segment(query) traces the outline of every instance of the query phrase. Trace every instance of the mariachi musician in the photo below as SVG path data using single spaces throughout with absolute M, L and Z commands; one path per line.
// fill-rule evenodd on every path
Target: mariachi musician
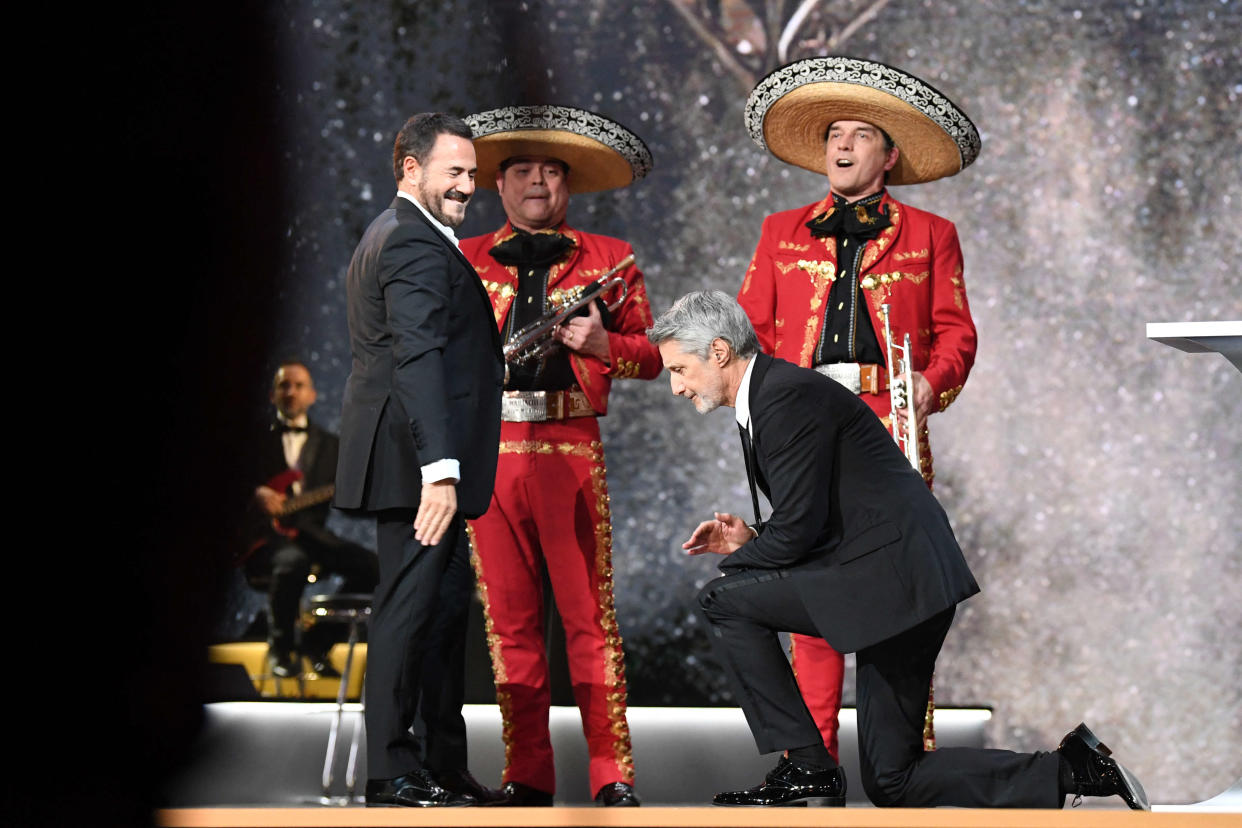
M 598 417 L 606 415 L 613 380 L 656 378 L 663 367 L 657 350 L 645 337 L 652 318 L 641 272 L 625 260 L 633 254 L 627 242 L 573 228 L 565 222 L 570 195 L 625 187 L 647 174 L 652 156 L 641 140 L 622 125 L 594 113 L 565 106 L 519 106 L 489 111 L 470 117 L 478 163 L 477 186 L 498 191 L 508 221 L 494 232 L 462 241 L 462 251 L 479 272 L 493 305 L 496 322 L 506 339 L 554 317 L 582 291 L 608 285 L 576 315 L 550 328 L 544 342 L 551 348 L 508 364 L 495 492 L 487 513 L 471 523 L 506 752 L 502 791 L 510 805 L 552 805 L 556 786 L 548 720 L 551 698 L 545 645 L 542 570 L 546 570 L 565 630 L 569 672 L 588 747 L 590 792 L 601 806 L 637 806 L 627 718 L 624 657 L 613 604 L 610 511 Z
M 962 253 L 953 222 L 894 199 L 887 186 L 917 184 L 956 174 L 975 160 L 981 147 L 978 132 L 966 115 L 934 88 L 906 72 L 877 62 L 838 57 L 799 60 L 771 73 L 753 89 L 745 110 L 746 125 L 755 142 L 783 161 L 828 178 L 829 193 L 819 201 L 768 216 L 737 298 L 753 324 L 764 352 L 828 375 L 852 389 L 898 437 L 913 423 L 907 453 L 931 488 L 934 475 L 926 425 L 927 417 L 948 407 L 961 391 L 975 358 L 976 332 L 966 297 Z M 831 753 L 837 758 L 837 733 L 844 660 L 821 639 L 795 635 L 790 646 L 799 687 Z M 910 387 L 904 394 L 914 405 L 893 412 L 888 359 L 909 336 Z M 926 749 L 935 748 L 930 694 L 924 732 Z

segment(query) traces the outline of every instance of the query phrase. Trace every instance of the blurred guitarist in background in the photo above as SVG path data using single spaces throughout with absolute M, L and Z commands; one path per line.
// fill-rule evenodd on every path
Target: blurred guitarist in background
M 259 461 L 267 473 L 266 482 L 254 491 L 254 502 L 264 516 L 264 532 L 254 540 L 245 561 L 246 573 L 252 583 L 267 582 L 268 596 L 267 618 L 270 668 L 276 676 L 289 677 L 299 675 L 303 656 L 313 672 L 328 676 L 338 675 L 326 657 L 331 645 L 332 625 L 318 625 L 302 635 L 298 627 L 299 602 L 314 566 L 319 577 L 337 573 L 345 578 L 344 591 L 370 593 L 379 579 L 376 554 L 338 536 L 326 528 L 338 457 L 338 437 L 309 421 L 307 413 L 318 397 L 308 368 L 298 361 L 283 362 L 275 374 L 270 398 L 277 411 Z

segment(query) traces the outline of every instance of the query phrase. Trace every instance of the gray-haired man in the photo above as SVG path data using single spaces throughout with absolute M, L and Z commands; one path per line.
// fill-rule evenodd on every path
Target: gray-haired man
M 924 752 L 922 737 L 927 695 L 936 658 L 959 603 L 979 591 L 943 510 L 870 409 L 849 390 L 814 371 L 760 353 L 752 326 L 735 299 L 717 290 L 685 295 L 654 323 L 647 336 L 659 347 L 675 395 L 688 397 L 703 414 L 722 405 L 735 407 L 756 511 L 760 488 L 773 506 L 769 517 L 752 528 L 736 515 L 720 512 L 697 527 L 683 546 L 690 554 L 723 554 L 722 576 L 706 584 L 698 598 L 716 653 L 727 672 L 761 753 L 787 751 L 759 787 L 716 795 L 719 805 L 845 804 L 845 772 L 833 761 L 803 700 L 776 633 L 786 631 L 822 637 L 839 651 L 857 653 L 858 738 L 864 790 L 876 806 L 1060 808 L 1066 794 L 1119 795 L 1134 809 L 1148 809 L 1144 790 L 1083 724 L 1066 736 L 1058 751 L 1029 754 L 961 747 Z

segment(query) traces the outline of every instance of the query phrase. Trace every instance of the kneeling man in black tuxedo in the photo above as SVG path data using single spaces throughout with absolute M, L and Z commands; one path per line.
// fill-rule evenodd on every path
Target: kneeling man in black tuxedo
M 856 652 L 858 739 L 863 788 L 876 806 L 1060 808 L 1066 795 L 1121 796 L 1132 809 L 1149 809 L 1140 782 L 1116 761 L 1084 724 L 1069 733 L 1056 751 L 1029 753 L 963 747 L 924 751 L 922 737 L 927 697 L 936 659 L 959 603 L 979 591 L 941 507 L 872 411 L 852 392 L 823 375 L 761 353 L 749 319 L 731 296 L 717 290 L 685 295 L 654 323 L 647 336 L 659 347 L 675 395 L 688 397 L 702 414 L 723 405 L 735 407 L 757 519 L 759 487 L 773 507 L 769 519 L 752 527 L 735 515 L 720 513 L 699 525 L 683 547 L 691 554 L 724 554 L 723 576 L 705 584 L 698 597 L 716 652 L 727 672 L 761 753 L 786 752 L 761 785 L 716 795 L 717 805 L 845 804 L 845 772 L 832 760 L 802 699 L 777 631 L 821 636 L 840 652 Z

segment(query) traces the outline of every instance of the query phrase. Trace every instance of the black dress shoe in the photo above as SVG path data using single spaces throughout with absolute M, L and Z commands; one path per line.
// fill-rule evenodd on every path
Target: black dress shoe
M 763 784 L 746 790 L 720 793 L 714 797 L 713 804 L 723 806 L 844 806 L 846 798 L 846 777 L 842 767 L 815 771 L 802 769 L 786 757 L 782 757 L 772 771 L 768 773 Z
M 445 771 L 436 771 L 432 773 L 434 780 L 443 788 L 451 793 L 471 796 L 479 805 L 486 806 L 504 804 L 506 797 L 500 790 L 486 787 L 477 781 L 467 768 Z
M 474 798 L 468 795 L 451 792 L 440 786 L 426 769 L 420 769 L 392 779 L 367 780 L 365 798 L 367 806 L 398 806 L 421 807 L 446 806 L 463 806 L 476 804 Z
M 632 786 L 622 782 L 616 782 L 604 786 L 596 793 L 594 800 L 598 805 L 610 807 L 637 807 L 642 804 L 636 795 Z
M 1120 795 L 1131 809 L 1149 811 L 1150 807 L 1143 787 L 1131 772 L 1111 757 L 1111 752 L 1084 723 L 1080 723 L 1075 729 L 1065 736 L 1058 747 L 1058 751 L 1072 769 L 1074 788 L 1068 792 L 1076 794 L 1074 805 L 1081 796 L 1103 796 Z
M 549 807 L 553 806 L 554 795 L 517 782 L 505 782 L 500 789 L 504 800 L 499 804 L 506 806 L 519 807 Z

